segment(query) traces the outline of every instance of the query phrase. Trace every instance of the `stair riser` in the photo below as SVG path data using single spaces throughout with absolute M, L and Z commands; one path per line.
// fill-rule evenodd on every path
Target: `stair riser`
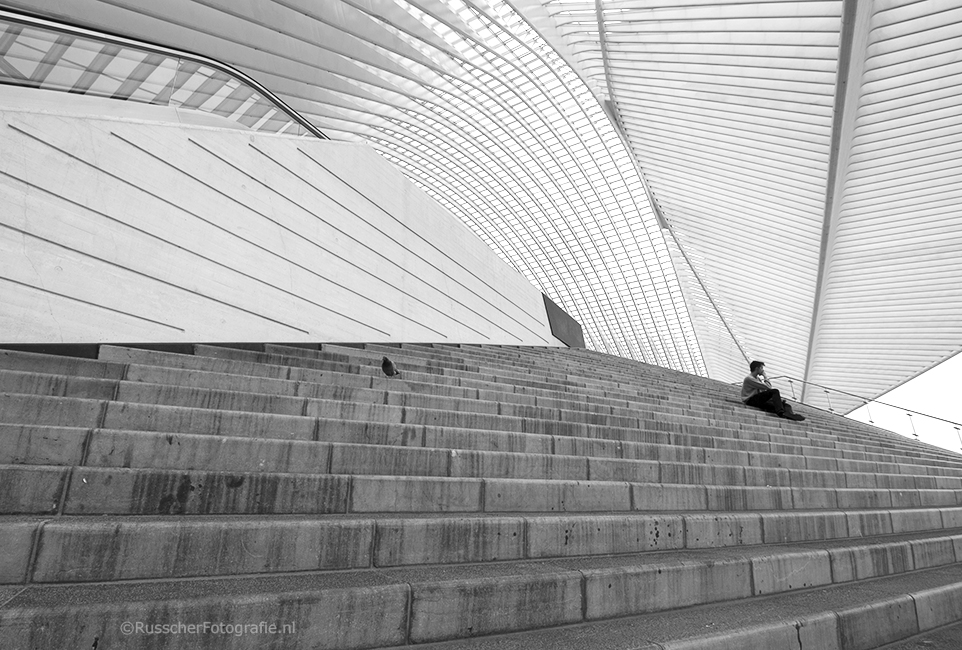
M 4 399 L 4 420 L 8 423 L 20 423 L 53 426 L 105 427 L 115 429 L 206 434 L 222 432 L 227 435 L 267 438 L 288 438 L 311 440 L 322 434 L 314 430 L 317 422 L 316 418 L 180 407 L 158 406 L 143 404 L 21 395 L 6 395 Z M 596 430 L 562 423 L 545 423 L 544 427 L 535 427 L 530 420 L 492 416 L 463 417 L 457 413 L 401 409 L 397 407 L 329 402 L 338 405 L 330 415 L 340 418 L 342 422 L 363 422 L 367 419 L 379 419 L 387 423 L 419 419 L 408 414 L 427 413 L 426 422 L 406 421 L 409 426 L 438 426 L 436 414 L 445 414 L 441 426 L 459 426 L 456 422 L 467 420 L 470 424 L 483 425 L 510 424 L 518 428 L 546 428 L 562 434 L 566 428 L 579 438 Z M 653 432 L 621 430 L 599 427 L 597 433 L 610 436 L 631 435 L 636 438 L 648 438 L 641 444 L 663 444 L 671 442 L 678 448 L 686 444 L 725 444 L 725 439 Z M 874 475 L 853 473 L 836 474 L 812 472 L 812 480 L 823 481 L 822 487 L 858 487 L 875 481 Z M 700 452 L 707 462 L 739 461 L 747 457 L 736 449 L 714 450 L 705 449 Z M 890 487 L 915 487 L 913 478 L 897 478 L 890 475 L 885 480 Z M 788 448 L 782 450 L 784 454 L 819 453 L 816 449 Z M 933 477 L 919 487 L 930 489 L 940 486 L 937 478 Z M 847 481 L 862 481 L 861 485 L 838 485 L 841 476 Z M 957 484 L 962 485 L 962 478 L 951 477 Z M 634 441 L 607 443 L 626 445 Z M 332 439 L 326 433 L 321 439 Z
M 229 393 L 220 394 L 203 390 L 168 386 L 165 390 L 155 386 L 110 382 L 92 384 L 93 380 L 79 380 L 70 382 L 65 378 L 34 376 L 25 379 L 46 378 L 50 386 L 44 389 L 60 395 L 67 389 L 73 390 L 72 394 L 99 397 L 114 395 L 121 399 L 150 402 L 170 402 L 205 408 L 224 408 L 250 410 L 261 412 L 277 412 L 298 415 L 308 411 L 308 401 L 287 397 L 269 397 L 262 395 L 247 396 Z M 328 413 L 334 418 L 345 414 L 343 405 L 326 402 L 310 402 L 312 410 L 316 412 L 320 409 L 333 409 Z M 489 408 L 480 406 L 480 402 L 460 400 L 447 403 L 458 410 Z M 623 425 L 633 423 L 632 419 L 614 420 L 606 416 L 594 420 Z M 544 431 L 548 425 L 529 420 L 529 429 Z M 365 400 L 375 396 L 377 400 L 383 399 L 383 394 L 367 390 Z M 420 409 L 411 409 L 411 418 L 425 417 Z M 351 396 L 351 389 L 340 389 L 345 396 Z M 542 409 L 534 409 L 531 414 L 544 414 Z M 890 463 L 893 472 L 899 466 Z M 23 386 L 17 390 L 27 390 L 30 386 Z M 809 453 L 831 453 L 813 450 Z M 579 427 L 575 432 L 587 431 Z M 777 440 L 777 436 L 769 436 L 770 439 Z M 432 416 L 436 422 L 437 414 Z M 31 387 L 37 381 L 31 381 Z
M 414 476 L 351 476 L 343 474 L 294 474 L 226 472 L 203 470 L 170 471 L 137 469 L 78 467 L 72 470 L 46 466 L 4 466 L 3 471 L 3 512 L 7 514 L 45 514 L 58 512 L 63 498 L 63 514 L 258 514 L 319 514 L 337 512 L 588 512 L 685 509 L 690 510 L 762 510 L 834 505 L 831 491 L 814 493 L 800 489 L 653 484 L 620 482 L 544 481 L 511 479 Z M 836 490 L 834 502 L 865 508 L 877 507 L 914 508 L 921 506 L 921 492 L 889 491 L 882 504 L 874 492 Z M 431 450 L 424 450 L 423 463 L 431 465 Z M 340 448 L 335 447 L 330 460 L 333 464 Z M 349 501 L 347 485 L 352 485 Z M 797 521 L 797 514 L 787 516 Z
M 699 488 L 701 496 L 694 508 L 716 510 L 819 508 L 917 507 L 921 505 L 960 506 L 961 490 L 909 490 L 777 487 L 770 484 L 797 480 L 792 470 L 776 477 L 770 470 L 603 459 L 585 459 L 580 457 L 434 449 L 255 440 L 203 436 L 74 429 L 51 429 L 43 435 L 45 445 L 16 445 L 13 460 L 75 461 L 87 448 L 86 467 L 134 467 L 212 471 L 258 472 L 258 478 L 292 485 L 330 475 L 360 474 L 394 476 L 505 479 L 525 475 L 525 481 L 508 481 L 511 491 L 485 503 L 485 509 L 524 510 L 592 509 L 591 501 L 572 500 L 569 495 L 595 489 L 612 494 L 624 494 L 629 483 L 660 484 L 662 490 L 686 495 L 685 485 Z M 11 512 L 48 512 L 55 495 L 27 482 L 18 488 L 24 500 L 7 500 Z M 631 487 L 639 490 L 634 509 L 661 509 L 664 497 L 653 499 L 647 485 Z M 8 467 L 9 476 L 46 476 L 41 466 Z M 533 479 L 563 479 L 582 481 L 589 475 L 594 481 L 576 487 L 560 483 L 538 484 Z M 748 477 L 764 486 L 725 485 L 725 481 L 744 482 Z M 98 508 L 98 504 L 87 498 L 84 508 Z M 599 508 L 624 510 L 613 503 Z M 299 480 L 290 473 L 306 474 Z
M 23 643 L 54 643 L 49 633 L 58 632 L 57 644 L 68 638 L 74 643 L 124 642 L 123 647 L 143 647 L 147 637 L 123 636 L 122 622 L 202 623 L 206 621 L 237 624 L 264 621 L 295 625 L 297 647 L 353 648 L 437 641 L 552 626 L 728 600 L 830 584 L 831 568 L 827 552 L 789 554 L 776 560 L 729 560 L 701 566 L 686 564 L 662 567 L 661 571 L 639 567 L 629 571 L 549 572 L 525 579 L 497 578 L 458 583 L 444 582 L 323 590 L 314 593 L 238 598 L 218 597 L 196 602 L 132 603 L 123 607 L 64 608 L 56 617 L 46 612 L 26 610 L 5 614 L 0 637 L 7 647 L 25 647 Z M 956 585 L 890 598 L 871 605 L 838 611 L 839 645 L 817 646 L 843 649 L 868 648 L 947 623 L 962 613 L 958 603 L 962 588 Z M 199 634 L 188 647 L 220 647 Z M 378 625 L 361 625 L 362 617 L 378 616 Z M 670 647 L 711 648 L 690 643 Z M 171 635 L 164 644 L 177 643 L 179 635 Z M 797 586 L 783 576 L 798 577 Z M 763 634 L 766 643 L 773 641 L 771 634 Z M 757 632 L 745 639 L 760 640 Z M 316 633 L 321 629 L 328 635 L 323 639 Z
M 59 362 L 56 365 L 45 367 L 44 370 L 55 372 L 62 370 L 66 372 L 72 372 L 77 369 L 72 367 L 77 360 L 68 360 L 72 366 L 68 368 L 65 363 Z M 37 369 L 35 365 L 26 365 L 22 363 L 18 366 L 7 361 L 6 367 L 21 367 L 25 369 Z M 203 359 L 198 359 L 194 357 L 187 357 L 183 355 L 165 355 L 168 357 L 180 357 L 184 359 L 204 361 Z M 115 375 L 119 372 L 119 366 L 115 366 L 111 369 L 111 373 Z M 243 369 L 250 370 L 255 364 L 248 364 Z M 96 372 L 91 374 L 99 374 L 104 372 L 102 367 Z M 91 366 L 92 362 L 83 362 L 84 365 Z M 153 355 L 158 353 L 143 353 L 146 355 Z M 109 349 L 108 345 L 103 349 Z M 33 357 L 37 357 L 37 355 L 29 355 Z
M 155 522 L 103 523 L 65 520 L 43 523 L 6 524 L 0 531 L 16 552 L 3 563 L 3 583 L 32 582 L 77 582 L 353 569 L 410 565 L 536 559 L 736 545 L 746 540 L 726 536 L 738 519 L 713 524 L 693 517 L 670 515 L 663 517 L 604 517 L 599 519 L 534 517 L 530 518 L 375 520 L 251 522 Z M 830 558 L 835 583 L 954 563 L 962 554 L 962 535 L 941 538 L 819 551 L 817 564 Z M 802 575 L 790 567 L 791 552 L 786 560 L 775 560 L 786 552 L 775 548 L 765 562 L 756 561 L 753 571 L 756 595 L 806 586 L 802 581 L 773 587 L 784 576 Z M 36 560 L 29 565 L 33 539 L 39 538 Z M 750 542 L 768 537 L 763 532 Z M 693 546 L 684 545 L 689 534 Z
M 410 592 L 406 585 L 376 585 L 361 591 L 332 589 L 308 594 L 266 595 L 243 597 L 157 602 L 134 602 L 121 607 L 91 606 L 63 608 L 54 614 L 44 610 L 25 610 L 0 613 L 0 646 L 7 648 L 156 648 L 160 642 L 166 648 L 190 650 L 222 649 L 228 641 L 231 648 L 257 650 L 280 638 L 281 647 L 297 649 L 349 650 L 401 644 L 405 641 Z M 175 633 L 165 632 L 164 625 L 177 627 Z M 271 624 L 276 624 L 275 633 L 265 632 Z

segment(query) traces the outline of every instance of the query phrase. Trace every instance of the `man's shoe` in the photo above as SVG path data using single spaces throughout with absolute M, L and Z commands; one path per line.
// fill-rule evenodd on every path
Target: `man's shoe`
M 790 420 L 799 421 L 804 421 L 805 417 L 799 414 L 795 413 L 790 413 L 792 414 L 786 414 L 783 416 Z

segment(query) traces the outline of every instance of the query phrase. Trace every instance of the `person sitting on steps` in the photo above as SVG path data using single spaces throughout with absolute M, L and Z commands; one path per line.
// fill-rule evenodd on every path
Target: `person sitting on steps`
M 764 363 L 756 360 L 750 363 L 750 374 L 744 379 L 741 394 L 741 399 L 746 405 L 772 412 L 783 418 L 798 421 L 805 420 L 804 416 L 794 413 L 790 404 L 781 398 L 779 391 L 773 387 L 764 374 Z

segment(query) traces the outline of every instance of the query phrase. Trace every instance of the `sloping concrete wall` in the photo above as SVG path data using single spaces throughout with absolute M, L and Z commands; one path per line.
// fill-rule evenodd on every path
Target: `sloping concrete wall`
M 541 294 L 455 218 L 365 145 L 249 133 L 235 129 L 177 123 L 173 109 L 125 105 L 117 115 L 117 102 L 6 87 L 0 95 L 0 341 L 18 343 L 102 341 L 405 341 L 561 345 L 551 334 Z

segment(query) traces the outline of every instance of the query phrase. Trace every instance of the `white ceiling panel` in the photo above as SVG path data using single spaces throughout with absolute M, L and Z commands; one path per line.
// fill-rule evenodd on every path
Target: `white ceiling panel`
M 583 324 L 588 345 L 595 349 L 732 381 L 744 374 L 748 359 L 762 358 L 775 373 L 873 398 L 962 348 L 962 14 L 962 0 L 746 0 L 326 0 L 226 0 L 0 1 L 4 4 L 206 55 L 236 67 L 265 85 L 331 137 L 366 141 L 473 229 L 489 245 Z M 834 408 L 852 408 L 859 400 L 833 398 Z M 210 95 L 226 107 L 230 87 Z

